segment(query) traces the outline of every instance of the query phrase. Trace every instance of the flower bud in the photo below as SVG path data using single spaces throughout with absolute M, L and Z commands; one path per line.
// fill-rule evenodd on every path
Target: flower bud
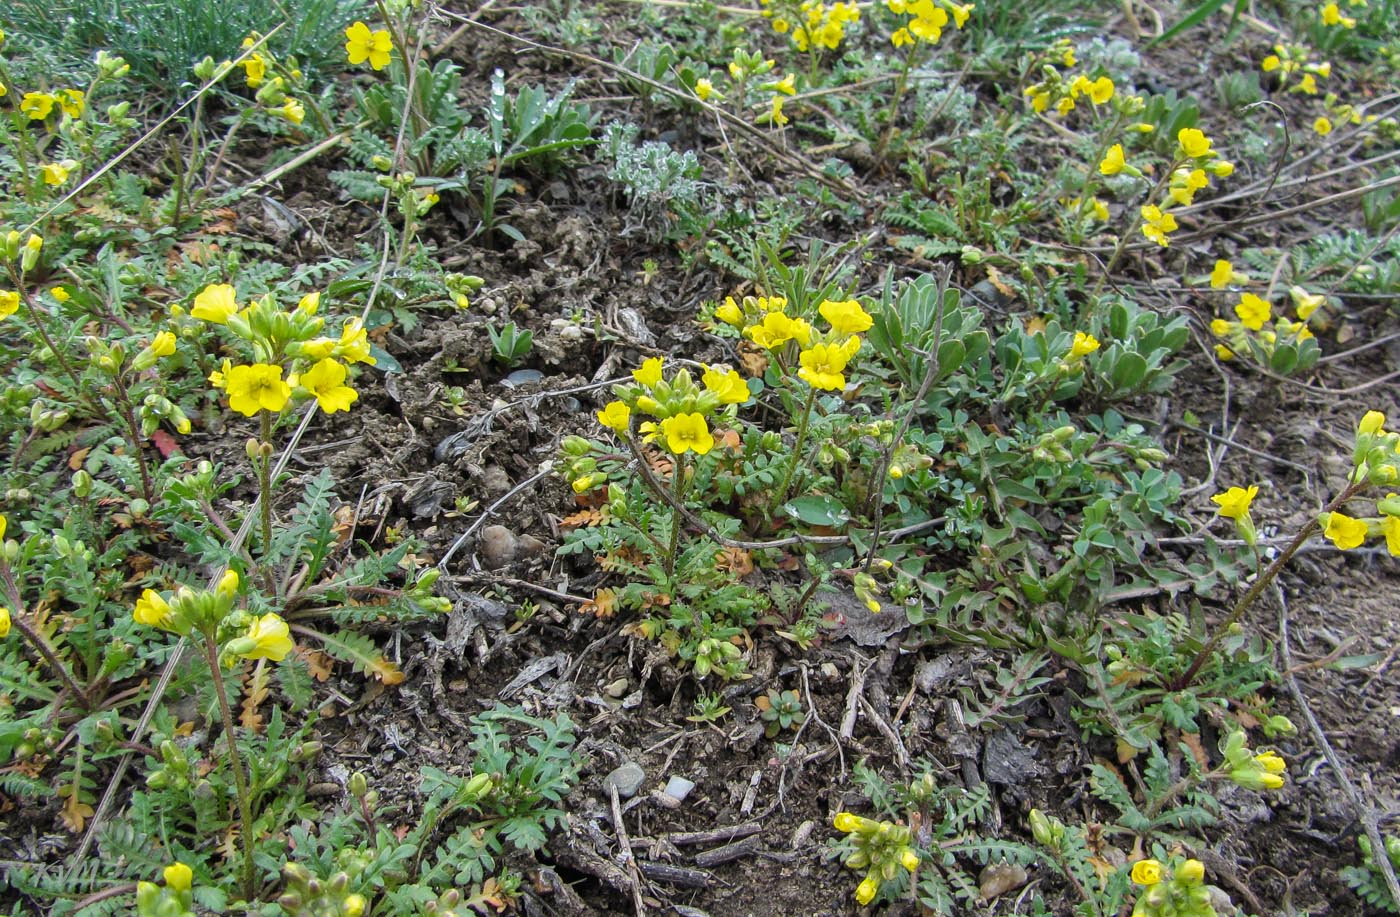
M 1194 885 L 1200 884 L 1203 880 L 1205 871 L 1204 865 L 1200 860 L 1188 859 L 1175 872 L 1175 878 L 1183 884 Z
M 36 234 L 31 234 L 25 244 L 23 250 L 20 254 L 22 270 L 27 272 L 34 269 L 38 262 L 43 243 L 42 237 Z
M 347 788 L 351 795 L 358 799 L 362 799 L 368 791 L 368 780 L 366 776 L 363 772 L 357 771 L 351 774 L 347 783 Z

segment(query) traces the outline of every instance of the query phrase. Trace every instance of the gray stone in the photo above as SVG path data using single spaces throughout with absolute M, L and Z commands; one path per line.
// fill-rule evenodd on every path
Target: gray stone
M 645 772 L 637 763 L 628 761 L 617 767 L 605 777 L 603 785 L 606 792 L 615 787 L 621 798 L 630 798 L 638 792 L 645 780 Z

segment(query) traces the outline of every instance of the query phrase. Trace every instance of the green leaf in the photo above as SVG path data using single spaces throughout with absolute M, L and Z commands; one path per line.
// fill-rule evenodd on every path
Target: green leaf
M 783 510 L 791 517 L 806 524 L 833 528 L 838 527 L 850 520 L 849 512 L 839 501 L 832 497 L 823 495 L 811 495 L 793 499 L 784 505 Z

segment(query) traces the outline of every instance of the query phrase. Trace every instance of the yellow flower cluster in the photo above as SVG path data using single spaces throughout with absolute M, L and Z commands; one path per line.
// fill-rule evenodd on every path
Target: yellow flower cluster
M 878 892 L 882 882 L 894 880 L 902 868 L 911 874 L 918 869 L 921 859 L 914 847 L 914 840 L 910 828 L 890 822 L 868 819 L 843 811 L 834 816 L 833 826 L 850 837 L 857 849 L 843 861 L 848 868 L 867 871 L 866 876 L 856 889 L 855 896 L 857 903 L 862 906 L 869 904 Z
M 20 109 L 31 121 L 46 121 L 57 107 L 68 118 L 76 119 L 82 116 L 86 107 L 86 98 L 84 90 L 74 89 L 59 89 L 52 93 L 35 91 L 25 93 L 20 102 Z
M 819 0 L 803 0 L 795 5 L 773 0 L 760 0 L 764 17 L 770 20 L 773 30 L 780 34 L 788 34 L 799 51 L 835 50 L 845 38 L 846 27 L 859 21 L 860 11 L 858 4 L 852 0 L 828 4 Z
M 1084 74 L 1078 74 L 1066 81 L 1054 67 L 1046 65 L 1045 69 L 1046 79 L 1027 88 L 1024 92 L 1030 100 L 1032 108 L 1036 113 L 1043 113 L 1053 106 L 1058 114 L 1065 115 L 1074 110 L 1080 97 L 1086 97 L 1095 106 L 1106 104 L 1114 98 L 1116 88 L 1111 78 L 1105 75 L 1092 80 Z
M 1353 482 L 1365 481 L 1374 484 L 1393 485 L 1400 480 L 1400 433 L 1385 430 L 1385 414 L 1375 410 L 1366 412 L 1358 425 L 1353 455 L 1354 469 L 1352 477 Z M 1320 514 L 1319 519 L 1324 535 L 1343 551 L 1361 547 L 1368 537 L 1383 537 L 1390 555 L 1400 557 L 1400 494 L 1390 492 L 1377 502 L 1378 515 L 1355 518 L 1337 511 Z
M 190 317 L 222 327 L 251 344 L 258 358 L 254 363 L 235 365 L 226 358 L 221 369 L 209 375 L 210 384 L 228 394 L 230 409 L 250 417 L 263 412 L 280 413 L 295 395 L 301 400 L 314 398 L 321 410 L 330 413 L 349 410 L 359 394 L 347 384 L 349 363 L 375 363 L 362 322 L 357 317 L 346 321 L 338 338 L 318 336 L 325 323 L 317 314 L 320 293 L 306 294 L 292 311 L 278 308 L 271 296 L 265 296 L 240 310 L 233 285 L 217 284 L 205 288 L 195 298 Z
M 1280 316 L 1274 319 L 1272 302 L 1248 292 L 1243 292 L 1233 310 L 1238 322 L 1216 317 L 1210 324 L 1212 334 L 1219 340 L 1215 347 L 1217 357 L 1222 360 L 1232 360 L 1237 352 L 1247 349 L 1253 352 L 1265 362 L 1269 362 L 1279 342 L 1297 345 L 1315 339 L 1307 321 L 1325 301 L 1325 297 L 1309 293 L 1301 287 L 1295 286 L 1289 290 L 1297 321 Z M 1212 273 L 1211 287 L 1219 289 L 1233 281 L 1238 282 L 1248 279 L 1236 274 L 1228 261 L 1220 260 Z M 1274 326 L 1266 327 L 1272 321 Z
M 936 44 L 941 38 L 942 32 L 951 17 L 957 29 L 962 29 L 975 8 L 975 4 L 959 4 L 946 0 L 885 0 L 886 6 L 893 14 L 911 17 L 891 34 L 891 42 L 896 48 L 919 43 Z
M 1280 81 L 1280 88 L 1287 88 L 1296 76 L 1297 82 L 1289 91 L 1312 95 L 1318 92 L 1316 79 L 1331 77 L 1331 66 L 1329 62 L 1316 62 L 1311 59 L 1312 53 L 1306 46 L 1278 44 L 1274 46 L 1274 53 L 1266 56 L 1261 63 L 1261 70 L 1266 73 L 1277 73 Z
M 298 126 L 303 122 L 306 111 L 303 103 L 287 93 L 290 86 L 301 86 L 302 71 L 293 67 L 285 66 L 265 49 L 246 56 L 240 63 L 243 69 L 247 86 L 256 91 L 256 101 L 265 110 Z M 259 40 L 256 34 L 243 38 L 241 45 L 244 50 L 253 48 Z M 212 72 L 207 68 L 213 62 L 207 59 L 204 66 L 196 67 L 197 75 Z M 231 61 L 224 61 L 219 67 L 226 70 L 232 66 Z
M 698 385 L 688 369 L 682 368 L 669 381 L 665 378 L 663 357 L 653 357 L 632 372 L 633 383 L 616 386 L 613 393 L 618 397 L 596 413 L 599 423 L 624 439 L 631 435 L 633 410 L 655 419 L 641 422 L 637 428 L 644 442 L 662 440 L 669 451 L 678 456 L 693 452 L 698 455 L 708 454 L 716 443 L 708 421 L 721 415 L 731 420 L 737 408 L 752 397 L 748 384 L 738 372 L 725 366 L 704 366 Z M 569 470 L 576 493 L 582 493 L 606 480 L 590 457 L 573 462 Z
M 1211 905 L 1210 890 L 1204 885 L 1205 867 L 1200 860 L 1186 859 L 1169 871 L 1166 865 L 1156 859 L 1144 859 L 1134 863 L 1130 872 L 1131 881 L 1142 889 L 1132 912 L 1133 917 L 1202 917 L 1215 913 Z
M 1223 492 L 1212 496 L 1211 501 L 1217 504 L 1217 515 L 1233 521 L 1237 531 L 1247 544 L 1254 545 L 1257 540 L 1257 531 L 1250 515 L 1250 506 L 1259 489 L 1255 484 L 1245 488 L 1233 486 Z
M 1165 248 L 1169 243 L 1169 235 L 1178 229 L 1177 222 L 1169 207 L 1190 205 L 1198 191 L 1209 186 L 1209 176 L 1227 177 L 1233 173 L 1233 163 L 1219 159 L 1208 137 L 1197 128 L 1183 128 L 1177 134 L 1178 141 L 1166 197 L 1160 204 L 1145 204 L 1140 207 L 1141 231 L 1145 237 Z M 1122 144 L 1113 144 L 1099 164 L 1099 173 L 1105 176 L 1126 175 L 1142 177 L 1142 171 L 1128 162 Z

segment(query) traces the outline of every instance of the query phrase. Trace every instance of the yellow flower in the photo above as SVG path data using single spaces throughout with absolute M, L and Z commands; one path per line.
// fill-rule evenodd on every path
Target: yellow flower
M 238 574 L 233 568 L 225 571 L 215 589 L 215 592 L 224 597 L 232 599 L 236 596 L 240 586 L 240 579 Z
M 783 79 L 774 84 L 774 91 L 790 96 L 796 94 L 795 78 L 794 74 L 788 73 Z
M 1134 864 L 1131 871 L 1131 879 L 1135 884 L 1143 886 L 1152 886 L 1157 884 L 1162 880 L 1163 869 L 1161 863 L 1154 859 L 1144 859 Z
M 296 307 L 299 312 L 309 316 L 314 316 L 318 310 L 320 302 L 321 295 L 320 291 L 315 291 L 306 294 L 300 298 Z
M 347 41 L 345 46 L 350 64 L 355 65 L 368 61 L 372 69 L 377 71 L 383 69 L 389 63 L 393 46 L 391 36 L 387 30 L 371 31 L 363 21 L 357 21 L 345 29 Z
M 378 361 L 371 355 L 367 334 L 359 318 L 351 318 L 343 327 L 341 336 L 332 353 L 347 363 L 367 363 L 374 366 Z
M 1234 358 L 1234 353 L 1227 347 L 1221 344 L 1216 344 L 1214 349 L 1217 357 L 1222 361 L 1228 361 Z
M 222 325 L 238 311 L 235 288 L 227 284 L 215 284 L 207 287 L 196 296 L 190 314 L 194 318 Z
M 784 100 L 781 95 L 774 95 L 772 99 L 769 118 L 771 122 L 779 126 L 787 124 L 790 120 L 782 111 Z
M 1294 304 L 1297 316 L 1301 320 L 1306 321 L 1326 301 L 1324 296 L 1319 294 L 1310 294 L 1303 288 L 1297 285 L 1290 287 L 1289 294 Z
M 745 333 L 758 345 L 770 350 L 778 347 L 790 340 L 796 340 L 801 345 L 805 345 L 810 338 L 810 326 L 803 319 L 791 319 L 781 312 L 769 312 L 764 317 L 762 323 L 746 328 Z
M 703 383 L 708 390 L 718 396 L 721 404 L 741 404 L 749 400 L 750 394 L 747 384 L 741 375 L 732 369 L 724 372 L 715 369 L 707 368 L 702 377 Z
M 161 331 L 156 334 L 149 346 L 156 357 L 163 358 L 172 355 L 176 349 L 176 336 L 170 331 Z
M 1098 198 L 1092 198 L 1089 205 L 1091 215 L 1096 219 L 1102 222 L 1106 222 L 1109 218 L 1109 212 L 1107 204 L 1102 200 Z
M 52 112 L 55 102 L 54 96 L 43 92 L 28 92 L 22 98 L 20 104 L 21 111 L 27 114 L 31 120 L 41 121 L 46 119 Z
M 1203 168 L 1190 170 L 1180 169 L 1173 176 L 1168 195 L 1179 204 L 1183 206 L 1188 206 L 1193 202 L 1195 193 L 1209 185 L 1209 181 Z
M 1324 531 L 1324 535 L 1343 551 L 1358 547 L 1364 542 L 1368 528 L 1364 521 L 1349 517 L 1339 512 L 1331 512 Z
M 1265 72 L 1271 72 L 1277 69 L 1281 66 L 1281 59 L 1276 55 L 1272 54 L 1265 57 L 1261 63 L 1261 69 Z
M 661 428 L 666 440 L 667 446 L 675 455 L 682 455 L 692 450 L 701 456 L 713 449 L 714 441 L 704 417 L 698 413 L 679 414 L 661 421 Z
M 1388 552 L 1393 556 L 1400 557 L 1400 516 L 1385 515 L 1382 520 L 1381 527 L 1386 541 Z
M 0 290 L 0 319 L 3 319 L 11 315 L 15 314 L 19 307 L 20 301 L 20 294 L 16 291 L 4 290 Z
M 1056 108 L 1059 114 L 1066 115 L 1075 108 L 1075 103 L 1072 97 L 1067 96 L 1060 99 L 1056 104 Z
M 1382 428 L 1385 421 L 1385 415 L 1381 412 L 1372 410 L 1365 413 L 1358 426 L 1358 432 L 1364 434 L 1368 434 L 1385 433 Z M 4 530 L 0 529 L 0 534 Z
M 663 357 L 654 357 L 646 360 L 639 369 L 632 371 L 632 376 L 637 383 L 648 388 L 652 388 L 662 381 L 662 375 Z
M 1321 20 L 1324 25 L 1331 26 L 1340 25 L 1347 29 L 1354 29 L 1357 21 L 1353 18 L 1342 16 L 1337 3 L 1329 1 L 1320 11 Z
M 1224 319 L 1218 318 L 1211 321 L 1210 328 L 1213 334 L 1218 337 L 1226 337 L 1234 330 L 1235 324 Z
M 743 323 L 743 312 L 732 297 L 727 297 L 724 303 L 715 309 L 715 318 L 725 323 L 737 327 Z
M 1245 327 L 1255 331 L 1261 330 L 1264 323 L 1271 319 L 1271 303 L 1253 294 L 1243 293 L 1239 304 L 1235 305 L 1235 312 Z
M 44 164 L 40 166 L 40 171 L 46 184 L 52 186 L 59 186 L 66 182 L 70 174 L 70 170 L 76 163 L 72 160 L 66 160 L 62 162 Z
M 310 360 L 319 360 L 331 356 L 334 352 L 338 343 L 335 339 L 320 337 L 300 344 L 298 354 Z
M 7 526 L 7 518 L 2 514 L 0 514 L 0 541 L 2 543 Z
M 254 54 L 243 60 L 241 64 L 245 70 L 246 81 L 249 88 L 258 88 L 264 80 L 266 73 L 266 63 L 260 54 Z
M 254 622 L 243 639 L 252 642 L 251 648 L 235 653 L 243 658 L 251 660 L 266 658 L 279 663 L 294 647 L 294 643 L 289 636 L 289 627 L 285 620 L 275 613 L 266 613 Z
M 231 370 L 231 361 L 226 357 L 222 362 L 221 368 L 210 373 L 208 380 L 213 387 L 220 390 L 224 390 L 227 385 L 227 378 Z
M 1314 120 L 1312 127 L 1314 131 L 1320 136 L 1326 136 L 1332 132 L 1333 126 L 1330 120 L 1324 116 L 1320 116 Z
M 585 475 L 571 482 L 571 488 L 575 494 L 581 494 L 585 493 L 595 485 L 599 476 L 595 475 Z
M 625 434 L 629 427 L 631 409 L 624 403 L 620 401 L 613 401 L 597 412 L 597 418 L 602 425 L 612 430 L 620 435 Z
M 340 411 L 348 411 L 351 405 L 358 397 L 358 393 L 352 388 L 344 384 L 349 371 L 346 366 L 332 359 L 322 359 L 308 370 L 300 375 L 298 379 L 299 384 L 314 396 L 321 410 L 328 414 Z
M 865 820 L 857 816 L 852 813 L 843 811 L 838 813 L 833 820 L 833 825 L 835 829 L 844 833 L 852 833 L 859 829 Z
M 71 295 L 67 288 L 62 286 L 55 286 L 49 291 L 55 300 L 61 303 L 67 302 L 71 299 Z
M 900 861 L 902 866 L 909 872 L 913 873 L 917 870 L 920 863 L 920 859 L 917 853 L 910 848 L 906 848 L 902 851 Z
M 857 350 L 860 342 L 857 338 L 852 338 L 845 345 L 827 344 L 817 344 L 800 352 L 799 359 L 801 364 L 798 374 L 800 378 L 816 389 L 827 390 L 839 390 L 844 388 L 846 383 L 844 371 L 849 360 L 856 351 L 849 346 L 850 341 L 855 341 Z
M 284 408 L 291 394 L 291 387 L 282 377 L 282 370 L 280 366 L 266 364 L 236 365 L 225 375 L 225 387 L 229 397 L 230 408 L 251 418 L 260 411 L 279 412 Z
M 873 319 L 856 300 L 836 301 L 826 300 L 819 305 L 819 314 L 828 321 L 835 332 L 842 334 L 857 334 L 867 330 L 873 325 Z
M 1179 150 L 1184 156 L 1195 159 L 1215 156 L 1211 148 L 1211 142 L 1201 130 L 1193 128 L 1183 128 L 1178 133 Z
M 711 80 L 705 78 L 701 78 L 696 80 L 694 91 L 697 97 L 702 101 L 706 101 L 713 96 L 723 98 L 716 91 Z
M 85 108 L 85 91 L 77 89 L 61 89 L 54 94 L 55 100 L 64 112 L 71 118 L 81 117 Z
M 298 100 L 288 97 L 281 108 L 276 111 L 289 122 L 298 125 L 302 124 L 305 116 L 305 109 L 303 104 Z
M 0 639 L 6 638 L 11 628 L 11 615 L 10 610 L 6 607 L 0 605 Z
M 1173 215 L 1162 211 L 1154 205 L 1143 205 L 1140 211 L 1143 219 L 1142 232 L 1146 238 L 1156 242 L 1161 246 L 1166 247 L 1169 243 L 1168 234 L 1178 228 L 1177 223 Z
M 1092 335 L 1082 332 L 1076 332 L 1071 348 L 1070 354 L 1071 358 L 1081 358 L 1100 349 L 1100 342 Z
M 163 869 L 163 876 L 167 887 L 178 892 L 189 891 L 192 885 L 193 873 L 190 867 L 182 863 L 177 862 Z
M 1218 177 L 1224 178 L 1230 176 L 1234 170 L 1234 166 L 1232 162 L 1220 160 L 1206 165 L 1204 167 L 1206 171 Z
M 1317 88 L 1315 79 L 1312 73 L 1305 73 L 1294 90 L 1309 95 L 1313 95 L 1317 94 Z
M 872 875 L 868 875 L 858 886 L 855 893 L 855 898 L 858 904 L 862 906 L 869 904 L 874 898 L 879 888 L 879 881 Z
M 1099 166 L 1100 173 L 1106 176 L 1113 176 L 1123 172 L 1126 164 L 1123 148 L 1121 144 L 1114 144 L 1108 151 Z
M 1233 282 L 1241 281 L 1245 279 L 1234 271 L 1233 266 L 1229 260 L 1219 259 L 1215 263 L 1210 276 L 1210 285 L 1212 289 L 1222 289 Z
M 1247 488 L 1231 487 L 1226 491 L 1213 496 L 1211 500 L 1218 505 L 1218 513 L 1221 517 L 1237 520 L 1241 519 L 1249 513 L 1250 504 L 1258 492 L 1259 487 L 1253 485 Z
M 1254 757 L 1255 762 L 1259 764 L 1267 773 L 1280 775 L 1286 773 L 1286 763 L 1284 759 L 1276 753 L 1271 751 L 1257 754 Z
M 164 628 L 169 621 L 170 607 L 168 603 L 161 594 L 151 589 L 145 589 L 135 605 L 133 617 L 136 622 L 148 626 Z
M 1094 81 L 1087 90 L 1092 102 L 1097 105 L 1102 105 L 1112 99 L 1115 89 L 1113 82 L 1109 77 L 1103 76 Z

